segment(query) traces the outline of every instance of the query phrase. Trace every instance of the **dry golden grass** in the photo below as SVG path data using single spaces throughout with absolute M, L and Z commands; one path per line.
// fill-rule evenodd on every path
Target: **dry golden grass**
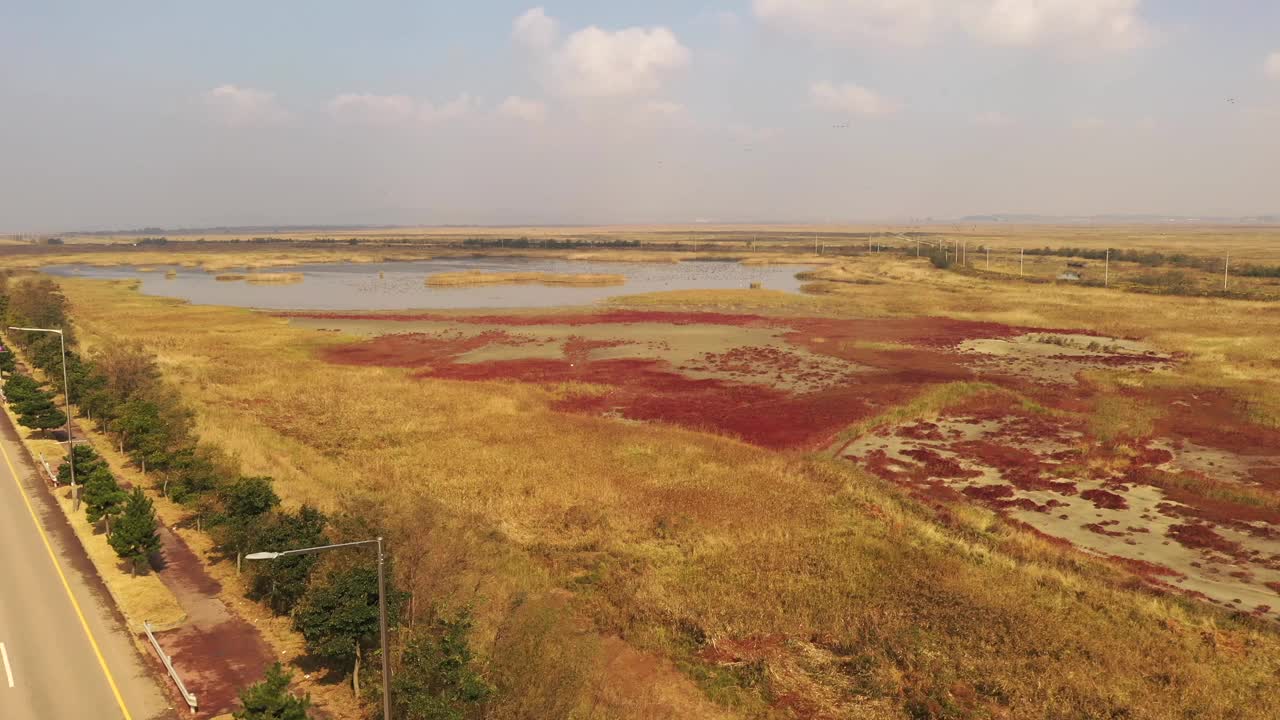
M 623 285 L 626 281 L 626 276 L 614 274 L 578 274 L 535 272 L 514 272 L 494 273 L 478 271 L 464 271 L 433 274 L 426 279 L 426 284 L 433 287 L 514 284 L 572 285 L 595 286 Z
M 381 518 L 394 542 L 399 580 L 421 603 L 476 604 L 479 650 L 496 668 L 578 700 L 582 717 L 775 717 L 769 699 L 795 696 L 828 717 L 901 717 L 903 705 L 958 707 L 954 717 L 1273 717 L 1280 712 L 1280 640 L 1274 631 L 1182 601 L 1132 590 L 1123 573 L 1017 530 L 980 508 L 956 508 L 947 522 L 843 462 L 771 452 L 718 437 L 667 427 L 557 414 L 548 405 L 563 389 L 413 379 L 405 370 L 331 366 L 316 358 L 317 350 L 344 338 L 289 327 L 285 321 L 246 310 L 196 306 L 137 295 L 126 284 L 73 280 L 63 282 L 86 339 L 140 340 L 153 349 L 197 410 L 200 434 L 238 456 L 248 473 L 273 475 L 286 502 L 363 509 Z M 888 284 L 824 283 L 821 297 L 752 291 L 652 295 L 629 300 L 638 305 L 854 315 L 933 314 L 1146 337 L 1163 348 L 1189 353 L 1189 373 L 1208 382 L 1254 382 L 1270 398 L 1280 377 L 1275 348 L 1276 309 L 1261 304 L 1124 295 L 1086 289 L 1008 285 L 935 271 L 919 263 L 886 258 L 848 269 Z M 562 606 L 579 619 L 533 643 L 511 641 L 530 628 L 529 608 Z M 698 659 L 703 647 L 754 639 L 763 641 L 758 659 L 726 667 Z M 545 659 L 581 657 L 596 671 L 576 681 Z M 664 657 L 678 667 L 635 682 L 634 667 Z M 609 662 L 612 635 L 641 652 L 626 663 Z M 654 700 L 655 685 L 671 691 Z

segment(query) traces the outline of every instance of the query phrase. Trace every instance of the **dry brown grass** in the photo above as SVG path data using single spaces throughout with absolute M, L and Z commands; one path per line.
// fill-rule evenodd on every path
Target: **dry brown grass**
M 506 383 L 465 383 L 415 379 L 402 369 L 337 367 L 317 360 L 316 350 L 344 338 L 290 328 L 285 321 L 245 310 L 195 306 L 137 295 L 125 285 L 69 279 L 64 284 L 88 340 L 140 340 L 152 348 L 197 409 L 201 436 L 235 453 L 249 473 L 273 475 L 287 502 L 371 509 L 394 539 L 400 580 L 425 603 L 476 604 L 480 650 L 497 667 L 542 687 L 561 687 L 589 717 L 698 717 L 710 715 L 709 700 L 738 717 L 770 717 L 772 699 L 797 696 L 828 717 L 900 716 L 904 706 L 955 706 L 955 717 L 1272 717 L 1280 712 L 1280 640 L 1272 630 L 1173 599 L 1133 591 L 1120 572 L 1014 529 L 982 509 L 957 508 L 946 521 L 844 463 L 776 453 L 696 432 L 554 413 L 548 406 L 559 390 Z M 828 283 L 823 296 L 792 296 L 764 291 L 665 294 L 632 299 L 633 304 L 831 314 L 936 314 L 1145 337 L 1164 348 L 1189 353 L 1191 374 L 1207 381 L 1247 380 L 1273 392 L 1279 379 L 1274 308 L 1252 303 L 1131 296 L 1079 288 L 1026 288 L 942 273 L 919 264 L 884 257 L 864 271 L 891 284 Z M 698 659 L 708 645 L 777 637 L 746 664 L 722 665 Z M 512 640 L 534 627 L 528 608 L 562 606 L 579 619 L 537 642 Z M 587 680 L 552 673 L 546 657 L 589 657 L 595 670 Z M 669 658 L 683 673 L 661 672 L 638 684 L 633 669 L 648 658 Z M 607 637 L 617 635 L 641 653 L 621 666 L 606 661 Z M 656 685 L 672 690 L 658 701 L 648 692 Z

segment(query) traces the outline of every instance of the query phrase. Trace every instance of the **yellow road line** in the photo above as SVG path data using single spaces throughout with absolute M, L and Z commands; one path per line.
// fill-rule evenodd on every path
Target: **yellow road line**
M 17 472 L 7 452 L 3 447 L 4 443 L 0 440 L 0 452 L 11 474 L 39 535 L 77 616 L 123 715 L 124 720 L 133 720 L 97 642 L 90 629 L 84 614 L 73 593 L 65 574 L 60 565 L 50 542 L 42 527 L 29 497 L 22 485 Z

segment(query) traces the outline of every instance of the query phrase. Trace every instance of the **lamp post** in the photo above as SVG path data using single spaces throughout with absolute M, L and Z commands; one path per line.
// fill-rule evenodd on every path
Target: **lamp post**
M 15 327 L 10 325 L 9 330 L 32 332 L 54 333 L 59 336 L 62 361 L 62 370 L 64 378 L 64 404 L 66 411 L 66 425 L 68 452 L 68 462 L 73 501 L 73 509 L 78 510 L 79 506 L 79 495 L 75 477 L 74 460 L 74 444 L 72 434 L 72 427 L 69 394 L 69 386 L 65 345 L 65 336 L 62 329 Z
M 390 683 L 391 679 L 387 638 L 386 600 L 384 571 L 385 559 L 383 548 L 383 538 L 380 536 L 375 539 L 335 544 L 275 552 L 256 552 L 245 555 L 246 560 L 273 560 L 283 557 L 306 554 L 341 548 L 370 545 L 376 545 L 377 554 L 380 642 L 381 647 L 383 720 L 391 720 L 390 701 Z

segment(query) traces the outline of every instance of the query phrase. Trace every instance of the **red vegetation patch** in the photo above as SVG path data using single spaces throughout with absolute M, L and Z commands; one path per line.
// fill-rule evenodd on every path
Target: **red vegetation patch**
M 421 368 L 423 376 L 476 381 L 511 380 L 535 383 L 585 382 L 613 388 L 602 396 L 573 398 L 559 403 L 558 410 L 587 413 L 617 412 L 631 419 L 659 421 L 725 434 L 768 447 L 820 447 L 842 429 L 906 399 L 925 385 L 971 375 L 959 356 L 929 349 L 906 349 L 877 359 L 885 369 L 878 373 L 863 373 L 833 387 L 803 394 L 746 383 L 691 379 L 661 361 L 636 359 L 589 360 L 591 350 L 619 343 L 572 338 L 565 344 L 565 360 L 529 359 L 475 363 L 455 363 L 457 356 L 492 343 L 519 344 L 519 339 L 501 330 L 474 336 L 390 335 L 323 351 L 328 360 L 339 363 Z M 647 323 L 732 325 L 742 327 L 791 327 L 791 340 L 816 352 L 843 357 L 846 353 L 832 351 L 839 338 L 921 342 L 932 346 L 952 344 L 972 336 L 1017 335 L 1024 331 L 993 324 L 931 319 L 891 321 L 801 319 L 774 319 L 751 315 L 633 311 L 613 311 L 578 315 L 482 315 L 458 317 L 435 314 L 377 315 L 329 313 L 295 313 L 287 316 L 339 319 L 424 320 L 515 326 Z M 799 355 L 782 348 L 743 347 L 708 359 L 714 369 L 746 376 L 764 373 L 819 385 L 834 380 L 830 371 L 802 368 Z M 966 477 L 971 475 L 936 459 L 929 470 L 943 477 Z
M 1280 466 L 1261 466 L 1250 469 L 1248 477 L 1251 482 L 1265 488 L 1275 490 L 1280 490 Z
M 1107 523 L 1091 523 L 1082 526 L 1083 528 L 1100 535 L 1104 535 L 1110 537 L 1123 537 L 1126 533 L 1122 531 L 1112 531 L 1106 528 Z
M 1207 526 L 1195 524 L 1180 524 L 1170 527 L 1167 534 L 1185 547 L 1196 549 L 1205 549 L 1217 551 L 1229 555 L 1238 555 L 1242 550 L 1240 545 L 1223 537 Z
M 1043 478 L 1048 467 L 1035 453 L 1019 448 L 983 440 L 956 443 L 951 447 L 960 455 L 992 468 L 999 470 L 1003 478 L 1022 490 L 1049 490 L 1072 494 L 1076 493 L 1074 484 Z
M 918 440 L 943 440 L 944 438 L 938 425 L 935 423 L 924 421 L 920 421 L 915 423 L 899 427 L 895 434 L 899 437 Z
M 1233 484 L 1212 479 L 1199 473 L 1182 473 L 1183 477 L 1153 468 L 1130 468 L 1125 480 L 1161 488 L 1168 499 L 1179 505 L 1163 504 L 1159 507 L 1166 515 L 1198 518 L 1218 524 L 1261 522 L 1280 526 L 1280 511 L 1271 506 L 1234 502 L 1216 497 L 1219 490 L 1230 492 L 1236 488 Z M 1187 486 L 1187 477 L 1194 481 L 1192 488 Z
M 1167 413 L 1156 424 L 1156 428 L 1164 434 L 1187 439 L 1202 445 L 1243 455 L 1272 455 L 1280 445 L 1280 430 L 1248 422 L 1240 410 L 1240 400 L 1224 390 L 1213 388 L 1187 389 L 1150 391 Z
M 1081 498 L 1091 501 L 1095 507 L 1103 509 L 1120 510 L 1128 508 L 1128 504 L 1123 496 L 1101 489 L 1092 489 L 1084 491 L 1080 494 Z
M 592 340 L 575 335 L 567 339 L 563 346 L 565 359 L 574 364 L 587 362 L 592 350 L 621 346 L 627 344 L 624 340 Z
M 286 318 L 402 322 L 438 322 L 511 326 L 561 325 L 578 326 L 607 324 L 648 323 L 679 325 L 705 324 L 741 327 L 790 327 L 792 321 L 755 315 L 716 313 L 614 310 L 599 313 L 530 315 L 451 315 L 436 313 L 391 313 L 279 312 L 272 316 Z
M 1015 493 L 1014 488 L 1007 485 L 976 485 L 966 487 L 962 492 L 967 496 L 977 499 L 987 501 L 993 501 L 1011 498 Z
M 1006 485 L 977 485 L 964 488 L 962 492 L 965 496 L 981 501 L 998 509 L 1018 509 L 1046 513 L 1052 508 L 1049 504 L 1041 505 L 1028 498 L 1014 498 L 1015 492 L 1013 487 Z
M 1175 578 L 1186 577 L 1184 573 L 1179 572 L 1165 566 L 1142 560 L 1110 556 L 1111 561 L 1122 566 L 1146 579 L 1160 582 L 1156 579 L 1168 577 Z
M 921 464 L 916 474 L 918 479 L 960 479 L 977 477 L 981 476 L 981 472 L 964 468 L 955 460 L 944 456 L 933 450 L 926 448 L 913 448 L 902 452 L 902 455 L 909 457 Z
M 793 350 L 767 346 L 736 347 L 722 353 L 705 353 L 700 358 L 680 367 L 681 370 L 716 372 L 724 375 L 760 378 L 768 377 L 780 383 L 796 383 L 819 387 L 829 385 L 838 379 L 847 376 L 849 372 L 836 372 L 827 367 L 820 367 Z
M 1133 460 L 1134 465 L 1156 466 L 1166 464 L 1175 458 L 1172 453 L 1164 449 L 1156 448 L 1143 447 L 1138 450 L 1136 455 Z
M 472 336 L 437 336 L 422 334 L 407 334 L 383 335 L 368 341 L 328 348 L 322 351 L 324 359 L 340 364 L 396 367 L 418 367 L 444 361 L 448 362 L 454 357 L 496 342 L 505 342 L 511 338 L 507 333 L 495 330 Z

